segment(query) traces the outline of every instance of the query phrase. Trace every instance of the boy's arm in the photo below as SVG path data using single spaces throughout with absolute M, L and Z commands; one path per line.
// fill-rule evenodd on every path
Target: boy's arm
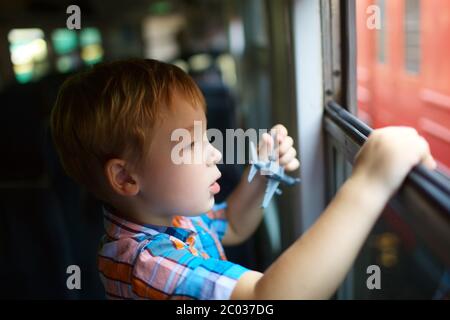
M 259 225 L 262 219 L 263 213 L 261 206 L 265 192 L 267 179 L 258 173 L 250 184 L 247 179 L 250 167 L 247 167 L 244 171 L 240 182 L 227 199 L 227 204 L 226 215 L 229 222 L 229 226 L 221 242 L 225 245 L 235 245 L 243 242 L 251 236 Z M 299 162 L 296 158 L 296 152 L 293 146 L 293 139 L 287 135 L 287 131 L 285 127 L 281 125 L 276 125 L 270 130 L 277 132 L 279 145 L 275 148 L 278 152 L 280 166 L 284 167 L 286 171 L 291 171 L 296 170 L 299 166 Z M 268 158 L 267 154 L 274 142 L 269 134 L 264 134 L 262 142 L 259 149 L 259 155 L 260 159 Z
M 363 179 L 359 179 L 355 177 L 348 180 L 339 191 L 334 199 L 312 227 L 274 262 L 260 278 L 257 274 L 246 273 L 242 276 L 233 292 L 232 299 L 321 299 L 330 297 L 344 278 L 365 239 L 387 200 L 385 192 L 378 193 L 376 189 Z
M 242 243 L 255 232 L 263 217 L 263 212 L 261 206 L 266 185 L 266 179 L 260 175 L 255 176 L 254 180 L 250 183 L 246 180 L 249 172 L 249 166 L 244 171 L 243 175 L 239 184 L 233 191 L 227 199 L 227 208 L 225 212 L 229 223 L 228 227 L 222 241 L 223 245 L 236 245 Z
M 232 294 L 231 299 L 326 299 L 332 295 L 344 278 L 376 220 L 392 194 L 396 191 L 411 168 L 418 163 L 422 163 L 432 170 L 437 165 L 431 156 L 428 145 L 415 131 L 408 128 L 384 128 L 374 132 L 358 154 L 352 175 L 345 183 L 315 224 L 299 239 L 286 250 L 267 270 L 264 274 L 252 271 L 248 272 L 241 276 Z

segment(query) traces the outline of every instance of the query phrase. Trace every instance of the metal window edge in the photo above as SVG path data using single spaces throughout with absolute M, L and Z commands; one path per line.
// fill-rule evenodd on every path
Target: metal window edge
M 450 259 L 448 252 L 450 245 L 450 208 L 449 201 L 450 197 L 449 178 L 443 174 L 431 171 L 419 165 L 414 168 L 408 175 L 401 187 L 391 199 L 389 204 L 427 244 L 434 253 L 448 265 L 450 265 Z M 325 108 L 324 127 L 330 141 L 346 158 L 351 163 L 372 130 L 365 124 L 335 102 L 329 102 Z

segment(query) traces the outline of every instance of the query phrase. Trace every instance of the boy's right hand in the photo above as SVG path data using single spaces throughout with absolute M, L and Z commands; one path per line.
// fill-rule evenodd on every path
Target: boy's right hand
M 392 196 L 402 183 L 412 168 L 418 164 L 422 164 L 429 169 L 434 170 L 437 165 L 430 152 L 429 146 L 426 140 L 421 136 L 417 132 L 414 128 L 406 127 L 386 127 L 373 131 L 366 142 L 356 156 L 352 177 L 363 177 L 366 182 L 375 186 L 376 190 L 388 197 Z

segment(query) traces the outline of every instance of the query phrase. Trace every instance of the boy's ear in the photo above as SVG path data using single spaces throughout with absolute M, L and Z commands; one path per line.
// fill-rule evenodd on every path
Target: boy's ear
M 132 196 L 136 195 L 139 191 L 139 185 L 136 177 L 129 172 L 126 167 L 126 161 L 119 159 L 111 159 L 106 162 L 104 169 L 106 177 L 110 185 L 114 191 L 123 196 Z

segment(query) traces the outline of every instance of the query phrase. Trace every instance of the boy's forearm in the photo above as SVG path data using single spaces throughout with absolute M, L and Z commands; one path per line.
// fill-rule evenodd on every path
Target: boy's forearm
M 380 186 L 372 185 L 362 177 L 351 177 L 343 186 L 318 220 L 313 226 L 272 264 L 257 283 L 254 291 L 257 298 L 268 299 L 327 299 L 333 294 L 346 275 L 371 229 L 389 197 Z
M 266 178 L 258 174 L 250 184 L 247 180 L 247 178 L 249 171 L 249 166 L 244 171 L 243 175 L 239 184 L 227 199 L 228 207 L 226 213 L 231 227 L 238 236 L 244 241 L 254 233 L 262 219 L 263 213 L 261 205 L 266 185 Z

